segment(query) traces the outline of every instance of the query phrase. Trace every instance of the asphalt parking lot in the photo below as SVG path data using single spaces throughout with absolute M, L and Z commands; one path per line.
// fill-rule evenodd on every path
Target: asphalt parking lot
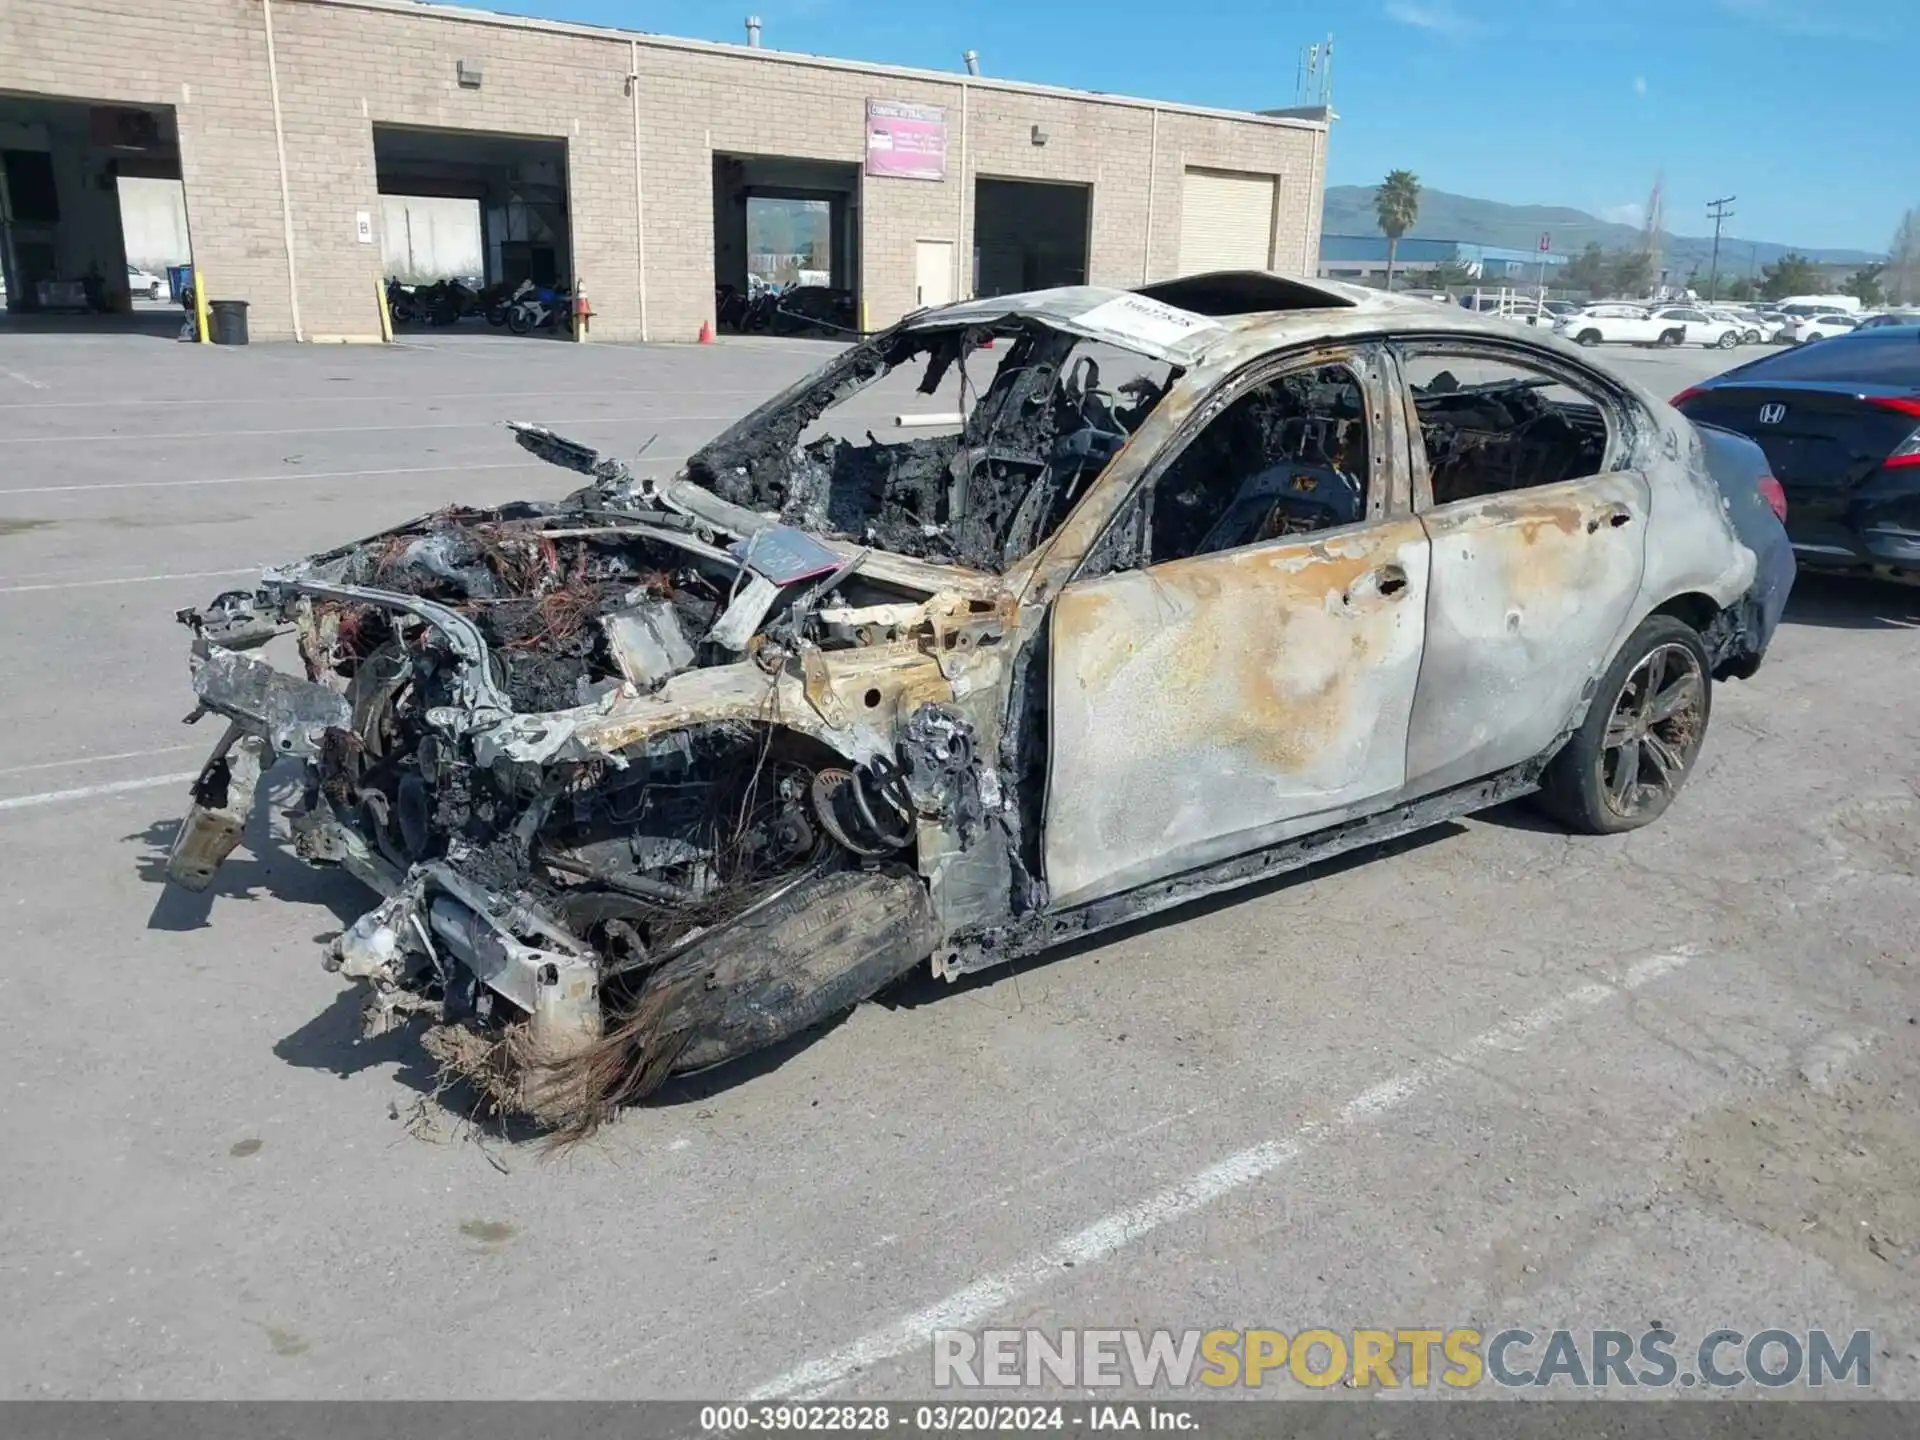
M 186 635 L 171 618 L 266 563 L 355 538 L 443 504 L 565 493 L 576 478 L 531 461 L 498 426 L 526 418 L 663 468 L 825 353 L 777 341 L 648 349 L 441 336 L 389 348 L 191 347 L 144 335 L 0 333 L 0 865 L 11 1101 L 0 1112 L 0 1393 L 8 1397 L 727 1397 L 776 1392 L 924 1398 L 931 1390 L 926 1337 L 940 1325 L 1584 1328 L 1874 1331 L 1874 1395 L 1920 1396 L 1920 1135 L 1910 1116 L 1920 1088 L 1918 592 L 1803 579 L 1766 667 L 1718 690 L 1702 767 L 1664 822 L 1625 839 L 1570 839 L 1514 808 L 955 988 L 915 982 L 816 1038 L 737 1071 L 681 1083 L 565 1156 L 462 1124 L 404 1041 L 353 1044 L 355 1006 L 315 943 L 367 908 L 363 891 L 294 863 L 262 822 L 202 900 L 163 891 L 161 861 L 213 725 L 187 729 Z M 1752 352 L 1600 352 L 1665 394 Z

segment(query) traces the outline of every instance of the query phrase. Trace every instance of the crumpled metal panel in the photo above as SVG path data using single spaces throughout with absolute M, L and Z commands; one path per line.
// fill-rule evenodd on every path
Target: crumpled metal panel
M 1424 659 L 1408 749 L 1408 780 L 1422 791 L 1483 775 L 1536 756 L 1563 732 L 1637 618 L 1649 517 L 1649 488 L 1639 473 L 1615 473 L 1464 501 L 1434 509 L 1425 516 L 1432 543 L 1432 584 Z
M 1052 762 L 1045 844 L 1047 875 L 1056 903 L 1065 906 L 1182 871 L 1325 824 L 1341 812 L 1394 794 L 1404 783 L 1407 731 L 1418 677 L 1428 584 L 1428 543 L 1420 521 L 1407 516 L 1307 540 L 1253 546 L 1068 586 L 1056 604 L 1053 634 Z

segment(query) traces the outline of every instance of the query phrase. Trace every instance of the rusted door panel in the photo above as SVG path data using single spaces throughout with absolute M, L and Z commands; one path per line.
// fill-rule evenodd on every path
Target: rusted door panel
M 1408 758 L 1409 792 L 1426 792 L 1519 763 L 1540 752 L 1560 732 L 1581 701 L 1584 690 L 1606 668 L 1629 623 L 1642 580 L 1649 491 L 1642 475 L 1619 472 L 1551 486 L 1464 501 L 1430 510 L 1424 515 L 1433 546 L 1425 651 L 1413 713 Z
M 1053 613 L 1051 752 L 1045 840 L 1046 877 L 1056 905 L 1075 904 L 1269 844 L 1338 818 L 1339 812 L 1399 790 L 1404 780 L 1407 731 L 1418 676 L 1428 585 L 1428 542 L 1419 520 L 1403 516 L 1313 542 L 1289 540 L 1079 582 L 1064 589 Z

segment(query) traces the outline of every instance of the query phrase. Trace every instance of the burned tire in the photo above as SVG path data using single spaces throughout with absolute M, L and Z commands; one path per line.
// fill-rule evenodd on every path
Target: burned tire
M 1710 659 L 1696 631 L 1670 615 L 1653 615 L 1633 633 L 1602 678 L 1583 724 L 1545 770 L 1539 797 L 1542 808 L 1573 830 L 1590 834 L 1622 833 L 1648 824 L 1666 811 L 1690 774 L 1707 731 L 1711 705 Z
M 1676 329 L 1663 332 L 1657 342 L 1660 347 L 1667 348 L 1677 347 L 1683 344 L 1685 334 L 1684 329 Z
M 1589 328 L 1582 331 L 1576 336 L 1576 340 L 1580 345 L 1590 347 L 1598 345 L 1602 339 L 1601 333 L 1596 329 Z

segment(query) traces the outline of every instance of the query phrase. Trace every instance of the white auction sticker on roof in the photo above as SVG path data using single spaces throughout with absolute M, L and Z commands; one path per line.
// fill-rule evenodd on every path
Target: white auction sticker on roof
M 1078 324 L 1123 339 L 1129 339 L 1157 347 L 1174 346 L 1200 332 L 1220 328 L 1214 320 L 1143 296 L 1128 294 L 1108 300 L 1078 316 Z

